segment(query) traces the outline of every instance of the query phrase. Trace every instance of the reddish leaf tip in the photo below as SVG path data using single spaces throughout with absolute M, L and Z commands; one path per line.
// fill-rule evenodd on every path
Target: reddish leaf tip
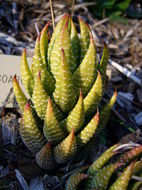
M 70 133 L 71 137 L 71 142 L 72 142 L 75 136 L 75 133 L 73 128 Z
M 108 48 L 108 46 L 106 42 L 104 41 L 103 40 L 104 48 Z
M 27 54 L 26 53 L 26 48 L 24 48 L 23 53 Z
M 51 143 L 49 141 L 46 145 L 47 150 L 48 149 L 51 149 Z
M 83 98 L 83 94 L 81 88 L 80 91 L 80 97 Z
M 48 106 L 47 104 L 49 112 L 53 111 L 52 110 L 52 104 L 50 96 L 48 100 Z
M 39 42 L 40 42 L 40 33 L 37 37 L 36 41 Z
M 100 71 L 97 70 L 97 73 L 100 78 L 101 76 Z
M 30 109 L 31 107 L 30 103 L 28 101 L 25 106 L 25 109 L 26 111 Z
M 18 85 L 19 85 L 19 83 L 17 79 L 16 74 L 15 74 L 12 80 L 12 81 Z
M 94 117 L 94 120 L 98 123 L 100 119 L 100 115 L 98 110 L 97 108 L 97 112 Z
M 117 97 L 117 90 L 115 89 L 113 96 L 116 97 Z
M 16 73 L 13 78 L 13 81 L 17 82 Z

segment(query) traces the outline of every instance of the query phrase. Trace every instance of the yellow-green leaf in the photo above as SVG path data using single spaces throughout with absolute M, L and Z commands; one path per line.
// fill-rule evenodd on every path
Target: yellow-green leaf
M 28 100 L 24 93 L 23 92 L 19 84 L 19 83 L 16 78 L 16 75 L 15 75 L 12 82 L 13 84 L 13 90 L 17 101 L 20 108 L 23 113 L 24 109 L 24 108 Z
M 90 43 L 89 48 L 82 62 L 74 73 L 73 76 L 73 82 L 75 87 L 79 94 L 79 89 L 81 89 L 83 93 L 84 96 L 86 96 L 86 95 L 92 86 L 95 80 L 96 76 L 96 69 L 97 65 L 96 60 L 96 53 L 94 41 L 92 36 L 90 39 Z
M 59 123 L 56 118 L 52 107 L 52 103 L 50 97 L 48 100 L 48 104 L 47 106 L 45 118 L 43 131 L 44 133 L 44 135 L 48 141 L 49 142 L 51 142 L 51 144 L 55 144 L 59 142 L 65 138 L 65 134 L 61 127 L 60 127 Z

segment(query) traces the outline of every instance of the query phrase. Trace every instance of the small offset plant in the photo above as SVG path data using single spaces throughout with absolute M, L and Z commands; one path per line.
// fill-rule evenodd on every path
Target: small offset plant
M 74 24 L 70 15 L 66 14 L 58 23 L 52 35 L 51 40 L 49 37 L 50 35 L 48 31 L 49 23 L 44 27 L 37 39 L 35 45 L 35 49 L 31 67 L 28 66 L 26 55 L 26 50 L 23 51 L 21 61 L 21 75 L 24 86 L 30 97 L 29 100 L 24 94 L 15 76 L 13 79 L 13 87 L 16 99 L 22 112 L 22 118 L 20 128 L 20 134 L 23 141 L 27 148 L 35 155 L 38 165 L 45 170 L 54 170 L 58 165 L 63 164 L 78 156 L 80 151 L 87 153 L 95 134 L 96 133 L 103 129 L 109 118 L 112 106 L 114 105 L 117 95 L 116 91 L 107 104 L 101 109 L 100 114 L 97 109 L 104 93 L 104 89 L 108 59 L 108 49 L 105 44 L 101 60 L 98 64 L 96 53 L 95 43 L 89 27 L 80 17 L 79 20 L 81 37 L 79 38 Z
M 131 179 L 132 175 L 137 176 L 141 176 L 142 178 L 142 145 L 137 146 L 126 152 L 121 154 L 120 153 L 119 145 L 114 145 L 108 149 L 97 159 L 91 164 L 86 172 L 85 173 L 86 168 L 84 167 L 81 168 L 74 171 L 67 181 L 66 186 L 66 190 L 107 190 L 140 190 L 140 187 L 142 187 L 142 181 L 136 181 Z M 111 160 L 112 157 L 116 157 L 115 158 Z

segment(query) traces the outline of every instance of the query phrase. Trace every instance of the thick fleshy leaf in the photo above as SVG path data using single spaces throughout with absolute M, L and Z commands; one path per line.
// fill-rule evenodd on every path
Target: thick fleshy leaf
M 61 31 L 60 42 L 60 48 L 63 49 L 64 49 L 66 60 L 67 58 L 67 63 L 69 68 L 72 74 L 74 72 L 77 67 L 76 60 L 75 62 L 75 57 L 73 51 L 72 45 L 71 43 L 70 34 L 68 30 L 68 21 L 64 26 L 62 32 Z
M 73 54 L 75 58 L 75 62 L 76 64 L 74 65 L 79 65 L 80 61 L 80 40 L 79 40 L 77 31 L 73 22 L 71 18 L 70 17 L 70 22 L 71 26 L 70 35 L 71 43 L 73 51 Z
M 49 97 L 48 101 L 48 105 L 47 106 L 45 118 L 44 127 L 43 129 L 44 135 L 48 141 L 49 142 L 51 142 L 51 144 L 55 144 L 59 142 L 65 138 L 65 134 L 61 127 L 60 127 L 59 123 L 56 118 L 52 107 L 51 99 Z
M 41 74 L 41 79 L 44 87 L 50 96 L 51 95 L 52 95 L 53 92 L 55 87 L 55 83 L 52 76 L 51 75 L 48 71 L 45 64 L 42 61 L 40 50 L 40 37 L 39 35 L 36 41 L 35 48 L 35 50 L 33 63 L 32 70 L 33 68 L 34 78 L 34 82 L 36 83 L 38 73 L 39 73 L 40 70 Z
M 109 120 L 112 108 L 116 101 L 117 96 L 117 92 L 115 91 L 113 95 L 107 104 L 103 106 L 103 107 L 100 112 L 100 118 L 99 129 L 100 131 L 104 128 L 108 121 Z
M 28 65 L 26 54 L 26 49 L 25 49 L 22 54 L 21 61 L 21 76 L 23 84 L 26 90 L 30 96 L 32 96 L 34 85 L 34 80 L 31 72 Z
M 81 132 L 77 137 L 77 141 L 79 148 L 84 145 L 88 143 L 86 142 L 90 142 L 88 141 L 93 137 L 96 130 L 98 126 L 99 122 L 99 112 L 96 113 L 96 114 L 87 125 Z
M 22 139 L 24 143 L 28 148 L 32 152 L 35 154 L 36 153 L 41 149 L 45 142 L 45 139 L 43 135 L 39 129 L 36 123 L 36 121 L 32 113 L 32 109 L 29 103 L 27 103 L 24 110 L 23 115 L 23 122 L 20 127 L 20 134 Z
M 100 190 L 106 190 L 111 177 L 114 172 L 121 164 L 117 163 L 113 163 L 115 164 L 110 164 L 105 167 L 104 167 L 97 172 L 99 173 L 95 173 L 97 174 L 92 178 L 94 179 L 91 179 L 89 184 L 88 185 L 90 189 L 96 188 Z
M 127 190 L 128 185 L 131 178 L 132 173 L 134 165 L 134 162 L 130 164 L 118 178 L 111 186 L 109 189 L 110 190 Z
M 38 74 L 34 89 L 33 93 L 32 100 L 34 104 L 34 106 L 38 115 L 42 120 L 43 118 L 44 120 L 46 111 L 48 99 L 49 97 L 44 88 L 41 80 L 41 75 L 39 71 L 39 74 Z M 52 104 L 55 115 L 57 119 L 58 120 L 60 121 L 61 120 L 65 117 L 64 116 L 60 109 L 56 105 L 53 100 L 52 103 Z
M 136 162 L 134 166 L 133 173 L 133 175 L 138 175 L 136 174 L 142 173 L 142 157 L 141 160 Z
M 101 99 L 103 91 L 102 79 L 100 74 L 98 71 L 98 74 L 93 86 L 92 87 L 91 89 L 85 98 L 84 101 L 85 116 L 87 117 L 88 116 L 95 111 Z
M 49 21 L 42 30 L 41 32 L 40 41 L 40 52 L 43 64 L 44 63 L 47 67 L 47 57 L 48 43 L 48 34 L 47 36 L 48 27 L 50 23 L 50 21 Z
M 67 181 L 66 185 L 65 190 L 77 190 L 77 188 L 80 182 L 85 179 L 88 178 L 88 175 L 77 172 L 73 174 L 72 174 Z
M 90 44 L 87 52 L 82 62 L 74 73 L 73 76 L 73 82 L 75 87 L 78 92 L 80 88 L 82 91 L 84 96 L 86 96 L 86 95 L 94 83 L 96 76 L 96 66 L 97 68 L 96 59 L 96 53 L 94 41 L 92 35 L 90 38 Z
M 34 106 L 38 115 L 41 119 L 44 119 L 45 118 L 45 114 L 48 100 L 49 97 L 44 88 L 41 80 L 41 74 L 40 71 L 35 82 L 34 90 L 33 91 L 32 100 L 34 104 Z
M 52 47 L 54 47 L 56 38 L 57 38 L 61 35 L 59 35 L 61 32 L 65 23 L 68 21 L 69 17 L 68 13 L 67 15 L 66 13 L 60 20 L 57 24 L 52 35 L 49 45 L 48 50 L 48 60 L 49 64 L 51 60 L 50 61 L 51 52 L 52 52 L 54 48 Z
M 72 76 L 68 65 L 67 62 L 64 51 L 62 48 L 61 53 L 61 59 L 59 71 L 58 76 L 56 79 L 56 86 L 54 94 L 53 93 L 54 99 L 57 105 L 61 108 L 63 112 L 67 112 L 71 110 L 74 106 L 76 102 L 76 98 L 77 99 L 75 90 L 73 86 L 72 80 Z
M 24 108 L 28 100 L 24 93 L 23 92 L 21 88 L 17 79 L 16 80 L 16 75 L 15 75 L 12 82 L 13 84 L 13 90 L 16 98 L 16 102 L 17 101 L 20 108 L 23 113 L 24 109 Z
M 61 122 L 61 126 L 66 129 L 70 132 L 72 129 L 76 132 L 80 130 L 84 123 L 85 116 L 84 112 L 84 108 L 83 97 L 81 90 L 80 92 L 80 96 L 77 103 L 73 109 L 69 114 L 69 115 L 66 119 Z
M 80 62 L 82 61 L 87 52 L 89 46 L 90 40 L 89 42 L 90 36 L 90 29 L 88 25 L 88 24 L 85 23 L 81 18 L 82 17 L 78 17 L 80 26 L 80 31 L 81 35 L 80 40 L 81 53 L 81 57 Z
M 61 164 L 66 162 L 70 159 L 76 154 L 77 150 L 76 140 L 75 135 L 73 129 L 68 136 L 59 144 L 54 148 L 54 157 L 56 161 L 56 162 Z
M 119 159 L 118 158 L 118 162 L 125 164 L 124 165 L 128 163 L 132 160 L 134 159 L 141 154 L 142 154 L 142 145 L 140 145 L 132 149 L 121 155 Z
M 56 80 L 56 76 L 58 75 L 58 71 L 60 62 L 61 52 L 62 47 L 60 46 L 62 45 L 61 42 L 61 38 L 62 32 L 69 19 L 69 15 L 67 13 L 60 21 L 57 25 L 52 36 L 49 46 L 48 53 L 48 62 L 50 71 L 53 75 Z
M 99 70 L 102 77 L 103 85 L 105 84 L 106 76 L 106 71 L 109 57 L 108 48 L 106 44 L 107 43 L 104 43 L 104 47 L 103 54 L 101 58 L 100 65 L 99 63 L 98 70 Z
M 44 169 L 47 170 L 53 170 L 55 169 L 55 165 L 56 165 L 54 161 L 53 156 L 52 149 L 50 143 L 47 143 L 47 144 L 43 146 L 43 147 L 36 155 L 36 160 L 39 166 Z
M 117 144 L 113 146 L 106 150 L 98 159 L 93 162 L 93 164 L 91 164 L 88 170 L 88 174 L 94 176 L 96 173 L 97 172 L 101 169 L 104 165 L 112 156 L 116 154 L 117 153 L 113 150 L 119 145 Z

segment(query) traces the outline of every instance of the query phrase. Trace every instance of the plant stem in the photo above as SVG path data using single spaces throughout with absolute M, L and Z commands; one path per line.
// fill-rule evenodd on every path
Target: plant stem
M 54 15 L 53 11 L 52 0 L 50 0 L 50 8 L 52 20 L 53 28 L 54 31 L 55 26 L 55 22 Z
M 75 0 L 72 0 L 72 8 L 71 15 L 73 16 L 75 4 Z

